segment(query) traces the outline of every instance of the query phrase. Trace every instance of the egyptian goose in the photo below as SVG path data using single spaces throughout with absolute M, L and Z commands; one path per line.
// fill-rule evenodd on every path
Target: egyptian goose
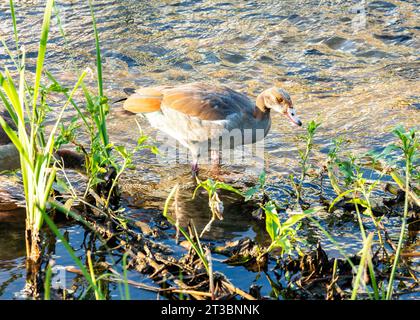
M 191 83 L 175 86 L 161 86 L 141 88 L 125 100 L 123 108 L 133 113 L 141 113 L 145 115 L 152 127 L 162 131 L 174 138 L 182 145 L 190 150 L 192 157 L 192 170 L 194 176 L 198 171 L 198 161 L 203 151 L 208 151 L 210 145 L 213 152 L 216 148 L 218 155 L 219 146 L 214 147 L 214 141 L 230 141 L 222 144 L 222 148 L 234 148 L 230 139 L 219 139 L 237 128 L 242 134 L 241 144 L 254 143 L 267 135 L 271 125 L 270 111 L 273 110 L 287 117 L 294 125 L 302 126 L 301 122 L 295 113 L 292 101 L 288 93 L 283 89 L 276 87 L 269 88 L 257 96 L 255 104 L 245 95 L 235 91 L 223 85 L 218 85 L 202 83 Z M 264 134 L 256 134 L 258 130 Z

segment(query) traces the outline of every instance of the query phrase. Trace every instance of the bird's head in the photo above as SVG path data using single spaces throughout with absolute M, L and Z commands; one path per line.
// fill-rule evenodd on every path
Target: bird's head
M 264 112 L 271 110 L 278 112 L 288 118 L 293 124 L 298 126 L 302 126 L 302 122 L 300 120 L 297 116 L 291 99 L 289 94 L 284 90 L 275 86 L 264 91 L 257 97 L 256 104 L 259 109 Z

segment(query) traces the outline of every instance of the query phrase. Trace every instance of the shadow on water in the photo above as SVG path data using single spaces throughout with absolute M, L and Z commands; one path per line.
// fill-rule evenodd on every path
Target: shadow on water
M 2 267 L 1 262 L 5 260 L 12 260 L 26 255 L 25 246 L 25 239 L 24 235 L 25 227 L 25 209 L 19 209 L 17 210 L 0 212 L 0 235 L 2 240 L 0 244 L 0 267 Z

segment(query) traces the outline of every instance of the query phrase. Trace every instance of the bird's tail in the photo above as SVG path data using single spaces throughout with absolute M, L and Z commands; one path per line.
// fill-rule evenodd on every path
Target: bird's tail
M 110 103 L 115 104 L 116 104 L 123 101 L 127 100 L 127 97 L 123 97 L 125 98 L 121 98 L 117 100 L 115 100 Z

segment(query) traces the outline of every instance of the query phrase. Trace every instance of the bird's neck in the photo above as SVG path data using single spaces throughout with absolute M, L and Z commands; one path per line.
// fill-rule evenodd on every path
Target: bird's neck
M 256 120 L 260 121 L 269 118 L 270 114 L 270 110 L 269 108 L 265 108 L 262 110 L 257 104 L 254 110 L 253 116 Z
M 270 117 L 270 109 L 265 106 L 265 103 L 263 94 L 261 94 L 257 96 L 255 104 L 254 113 L 253 115 L 254 117 L 257 121 L 261 121 L 266 119 Z

